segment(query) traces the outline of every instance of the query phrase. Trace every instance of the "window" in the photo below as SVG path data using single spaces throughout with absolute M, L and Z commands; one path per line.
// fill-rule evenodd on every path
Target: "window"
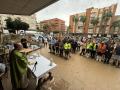
M 96 12 L 92 12 L 91 14 L 91 18 L 96 17 L 97 13 L 96 15 Z
M 83 26 L 78 26 L 78 29 L 81 29 L 82 27 Z

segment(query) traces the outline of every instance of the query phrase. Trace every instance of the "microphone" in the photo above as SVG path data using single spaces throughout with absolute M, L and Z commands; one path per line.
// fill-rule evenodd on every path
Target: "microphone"
M 37 61 L 36 61 L 32 70 L 34 73 L 36 70 Z
M 37 61 L 36 60 L 35 65 L 37 65 Z

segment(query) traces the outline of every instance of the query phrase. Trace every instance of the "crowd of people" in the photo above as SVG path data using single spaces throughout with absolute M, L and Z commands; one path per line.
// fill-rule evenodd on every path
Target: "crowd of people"
M 98 61 L 100 61 L 107 64 L 112 63 L 112 65 L 116 65 L 118 68 L 120 64 L 120 44 L 119 40 L 117 41 L 116 41 L 111 38 L 108 39 L 110 40 L 105 41 L 101 39 L 99 40 L 96 38 L 83 38 L 79 39 L 75 37 L 65 37 L 62 39 L 58 39 L 54 37 L 49 40 L 49 46 L 50 52 L 56 54 L 54 55 L 59 55 L 68 59 L 71 57 L 71 53 L 81 52 L 80 53 L 81 56 L 85 56 L 85 57 L 94 59 Z
M 120 61 L 120 43 L 119 41 L 115 41 L 112 39 L 110 39 L 106 42 L 101 40 L 97 41 L 95 40 L 97 39 L 89 39 L 91 40 L 81 41 L 81 51 L 80 55 L 86 55 L 84 56 L 92 58 L 98 61 L 102 61 L 102 62 L 107 64 L 111 63 L 112 60 L 112 64 L 117 66 L 118 67 L 119 67 Z
M 49 46 L 50 52 L 55 54 L 56 55 L 60 55 L 61 57 L 65 57 L 67 59 L 71 57 L 71 53 L 76 53 L 76 50 L 81 48 L 78 48 L 79 46 L 77 42 L 77 41 L 72 38 L 68 37 L 66 37 L 63 39 L 58 39 L 53 37 L 53 39 L 52 37 L 49 41 Z
M 68 61 L 71 56 L 71 54 L 75 54 L 78 53 L 81 55 L 79 56 L 84 56 L 88 58 L 88 60 L 93 59 L 97 61 L 99 61 L 107 64 L 111 63 L 117 67 L 119 67 L 120 65 L 120 41 L 118 40 L 114 40 L 111 38 L 110 37 L 107 41 L 100 39 L 93 37 L 95 38 L 82 38 L 70 36 L 62 38 L 58 38 L 54 37 L 42 39 L 42 44 L 43 42 L 44 47 L 47 47 L 47 42 L 49 45 L 49 49 L 51 54 L 52 53 L 56 55 L 58 55 L 67 59 Z M 23 84 L 28 82 L 27 73 L 28 72 L 27 69 L 28 62 L 26 57 L 27 56 L 22 53 L 19 51 L 23 48 L 28 48 L 27 43 L 28 42 L 27 40 L 23 38 L 21 41 L 22 46 L 18 43 L 14 44 L 14 48 L 11 52 L 10 55 L 9 64 L 10 62 L 10 72 L 12 87 L 13 90 L 22 90 L 22 88 L 26 88 L 28 86 L 25 84 Z M 0 78 L 0 85 L 2 88 L 1 90 L 3 90 L 2 83 Z

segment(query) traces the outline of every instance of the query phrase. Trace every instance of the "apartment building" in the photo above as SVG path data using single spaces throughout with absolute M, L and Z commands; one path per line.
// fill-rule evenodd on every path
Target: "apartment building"
M 93 7 L 86 9 L 86 12 L 75 14 L 70 16 L 70 19 L 69 24 L 71 28 L 70 28 L 72 33 L 76 33 L 87 34 L 109 34 L 110 30 L 110 27 L 114 18 L 117 6 L 117 4 L 114 4 L 108 7 L 100 8 L 95 8 Z M 106 12 L 110 12 L 112 13 L 112 17 L 110 17 L 106 24 L 106 27 L 105 24 L 106 23 L 104 23 L 102 18 L 104 13 Z M 92 18 L 93 20 L 94 18 L 98 18 L 98 22 L 97 25 L 94 26 L 91 22 Z M 86 18 L 86 20 L 84 24 L 80 21 L 81 16 L 85 16 Z M 74 16 L 78 17 L 78 21 L 76 26 L 75 23 L 73 20 Z M 103 29 L 103 28 L 101 27 L 105 26 L 104 30 Z
M 74 19 L 73 21 L 74 16 L 80 17 L 81 16 L 86 16 L 86 13 L 84 12 L 82 13 L 81 13 L 73 15 L 70 16 L 70 29 L 72 30 L 69 30 L 73 33 L 80 33 L 84 32 L 84 26 L 82 22 L 80 22 L 80 18 L 78 18 L 78 22 L 77 23 L 75 28 L 75 26 Z
M 52 18 L 54 19 L 45 20 L 40 22 L 40 29 L 43 30 L 45 25 L 49 26 L 48 27 L 49 32 L 50 31 L 54 31 L 63 32 L 65 31 L 65 21 L 57 18 Z

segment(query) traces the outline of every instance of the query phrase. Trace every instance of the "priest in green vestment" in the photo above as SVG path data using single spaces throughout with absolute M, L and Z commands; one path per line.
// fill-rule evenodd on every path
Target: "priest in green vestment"
M 26 56 L 22 53 L 20 52 L 21 48 L 21 45 L 19 44 L 14 44 L 14 50 L 11 51 L 10 56 L 10 71 L 11 77 L 12 89 L 15 90 L 22 90 L 22 88 L 26 88 L 28 84 L 27 79 L 27 64 L 28 62 Z

